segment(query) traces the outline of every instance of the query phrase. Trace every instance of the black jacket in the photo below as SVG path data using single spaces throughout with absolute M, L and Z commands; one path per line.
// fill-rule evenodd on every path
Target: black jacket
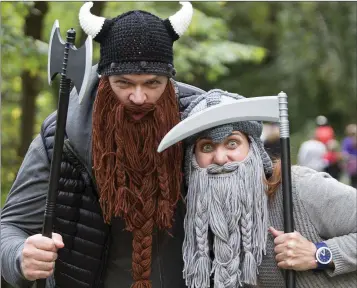
M 55 277 L 56 287 L 104 287 L 103 281 L 107 274 L 108 261 L 112 261 L 114 257 L 120 256 L 121 268 L 113 272 L 120 285 L 115 287 L 130 287 L 132 280 L 131 271 L 132 253 L 132 234 L 124 230 L 124 222 L 120 219 L 115 219 L 110 227 L 104 223 L 94 179 L 91 170 L 73 146 L 70 137 L 66 137 L 63 150 L 59 188 L 56 206 L 56 217 L 54 221 L 54 231 L 62 235 L 65 247 L 59 250 L 56 262 Z M 183 223 L 184 215 L 184 207 L 181 201 L 175 211 L 174 225 L 170 232 L 171 236 L 167 232 L 155 231 L 153 237 L 152 262 L 151 280 L 154 287 L 166 288 L 185 287 L 182 277 L 182 245 L 184 237 Z M 56 114 L 52 113 L 42 124 L 41 134 L 50 163 L 52 156 L 56 120 Z M 180 110 L 186 107 L 195 96 L 203 91 L 191 86 L 176 82 L 179 93 Z M 116 244 L 116 251 L 111 250 L 113 238 Z M 91 94 L 95 96 L 96 90 L 95 86 Z

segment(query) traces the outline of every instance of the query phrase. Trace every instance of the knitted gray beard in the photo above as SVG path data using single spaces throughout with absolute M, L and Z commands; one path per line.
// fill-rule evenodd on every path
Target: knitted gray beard
M 268 217 L 266 189 L 264 182 L 264 171 L 259 149 L 253 138 L 249 137 L 251 141 L 249 153 L 243 162 L 234 162 L 228 163 L 223 166 L 211 165 L 206 168 L 200 168 L 197 163 L 195 157 L 192 157 L 192 166 L 187 197 L 187 211 L 184 222 L 185 234 L 183 249 L 184 268 L 183 273 L 187 286 L 197 288 L 210 287 L 210 275 L 214 274 L 214 288 L 233 287 L 240 287 L 244 284 L 257 285 L 258 266 L 262 263 L 262 256 L 265 252 L 268 228 Z M 213 233 L 213 243 L 214 260 L 212 261 L 209 256 L 208 231 L 209 226 Z

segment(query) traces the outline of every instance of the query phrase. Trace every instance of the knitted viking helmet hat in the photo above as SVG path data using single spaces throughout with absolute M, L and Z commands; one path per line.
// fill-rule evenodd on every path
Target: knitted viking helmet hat
M 185 175 L 189 175 L 190 167 L 192 160 L 195 141 L 200 137 L 206 136 L 210 138 L 215 142 L 220 142 L 225 138 L 231 134 L 234 130 L 242 132 L 253 138 L 257 145 L 258 146 L 263 163 L 265 175 L 269 177 L 272 173 L 273 165 L 271 160 L 265 149 L 260 137 L 261 136 L 263 127 L 261 121 L 243 121 L 224 125 L 223 125 L 209 129 L 194 135 L 185 140 L 187 145 L 185 163 Z M 182 120 L 209 107 L 225 102 L 239 101 L 239 99 L 245 99 L 245 97 L 217 89 L 213 89 L 206 93 L 201 95 L 190 104 L 182 114 Z M 186 177 L 186 181 L 188 182 L 188 177 Z
M 182 8 L 175 14 L 164 20 L 148 12 L 137 10 L 124 13 L 112 19 L 107 19 L 91 14 L 90 9 L 94 4 L 91 2 L 87 2 L 81 8 L 79 14 L 79 19 L 82 29 L 96 41 L 100 43 L 100 60 L 98 66 L 98 74 L 107 76 L 118 74 L 156 74 L 171 77 L 175 76 L 176 72 L 173 63 L 173 42 L 180 38 L 187 29 L 191 21 L 193 13 L 192 5 L 188 2 L 180 2 Z

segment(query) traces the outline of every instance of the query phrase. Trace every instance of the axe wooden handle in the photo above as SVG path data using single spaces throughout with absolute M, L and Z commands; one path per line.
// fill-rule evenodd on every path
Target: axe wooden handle
M 67 67 L 70 45 L 74 45 L 76 32 L 72 29 L 67 31 L 67 40 L 65 44 L 63 65 L 62 70 L 60 83 L 59 98 L 57 114 L 56 126 L 54 142 L 53 155 L 51 163 L 49 186 L 45 210 L 43 226 L 42 235 L 47 237 L 52 238 L 53 221 L 55 214 L 55 210 L 57 194 L 59 183 L 61 162 L 62 158 L 63 147 L 65 131 L 70 94 L 71 80 L 67 78 Z M 40 288 L 45 288 L 46 284 L 46 279 L 38 279 L 36 285 Z

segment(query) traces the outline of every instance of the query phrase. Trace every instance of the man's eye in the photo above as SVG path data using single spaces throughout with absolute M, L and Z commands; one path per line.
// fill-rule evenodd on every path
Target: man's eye
M 150 85 L 157 85 L 162 84 L 157 80 L 150 80 L 152 81 L 148 81 L 147 84 Z
M 130 84 L 128 81 L 122 80 L 117 80 L 116 83 L 122 86 L 126 86 Z

